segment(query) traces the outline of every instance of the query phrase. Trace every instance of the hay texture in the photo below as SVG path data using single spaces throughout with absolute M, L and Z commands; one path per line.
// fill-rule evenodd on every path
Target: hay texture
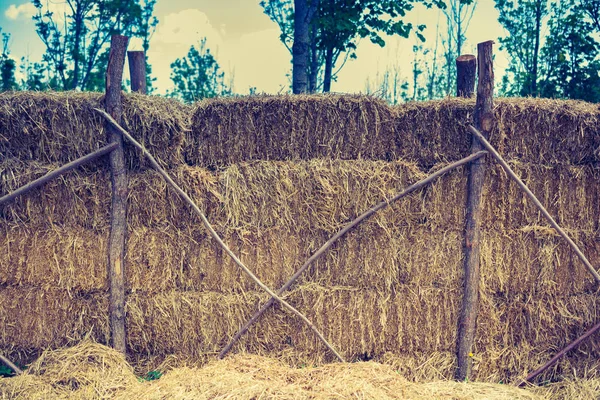
M 177 368 L 169 371 L 157 380 L 147 382 L 137 379 L 131 368 L 118 352 L 100 345 L 85 341 L 75 347 L 44 353 L 22 377 L 0 379 L 0 391 L 3 399 L 41 399 L 45 398 L 88 399 L 237 399 L 261 398 L 266 399 L 319 399 L 342 398 L 385 399 L 492 399 L 545 399 L 544 395 L 536 395 L 527 390 L 504 385 L 480 383 L 435 382 L 424 384 L 411 383 L 389 366 L 373 362 L 346 364 L 331 364 L 316 368 L 309 366 L 301 368 L 292 368 L 279 361 L 260 356 L 240 355 L 220 361 L 212 362 L 202 368 Z
M 104 128 L 105 122 L 92 108 L 97 107 L 103 108 L 103 95 L 99 93 L 59 92 L 12 92 L 0 94 L 0 153 L 7 157 L 14 157 L 26 162 L 34 161 L 46 164 L 51 163 L 63 164 L 85 155 L 107 144 L 108 136 Z M 185 132 L 188 128 L 189 107 L 178 102 L 157 97 L 128 94 L 123 97 L 123 125 L 160 160 L 168 166 L 182 162 L 182 150 Z M 140 154 L 126 144 L 126 159 L 129 167 L 135 169 L 147 165 Z
M 323 157 L 330 158 L 384 160 L 407 159 L 427 168 L 437 163 L 464 157 L 469 153 L 471 138 L 466 126 L 472 121 L 475 100 L 452 98 L 437 101 L 410 103 L 389 107 L 384 102 L 363 96 L 328 95 L 324 96 L 268 96 L 229 100 L 210 100 L 199 103 L 194 111 L 192 128 L 186 144 L 185 157 L 189 164 L 213 167 L 253 160 L 293 160 Z M 597 163 L 599 159 L 600 138 L 597 106 L 583 102 L 542 99 L 495 99 L 496 125 L 490 136 L 491 143 L 509 159 L 528 160 L 532 158 L 543 164 L 574 164 Z
M 192 131 L 186 132 L 190 109 L 167 100 L 126 96 L 127 128 L 165 163 L 177 182 L 191 195 L 235 253 L 271 288 L 280 287 L 315 250 L 352 219 L 435 170 L 467 154 L 470 140 L 463 128 L 472 111 L 473 101 L 455 99 L 391 108 L 371 97 L 330 95 L 209 100 L 195 106 Z M 340 240 L 304 274 L 286 298 L 308 316 L 340 352 L 349 360 L 375 359 L 391 365 L 413 381 L 449 379 L 453 376 L 457 323 L 462 291 L 463 246 L 466 169 L 461 168 L 382 211 Z M 110 202 L 110 179 L 104 159 L 89 167 L 74 171 L 0 209 L 0 278 L 0 349 L 17 362 L 29 363 L 44 350 L 76 344 L 88 336 L 101 343 L 108 343 L 106 264 Z M 135 152 L 130 152 L 126 258 L 128 347 L 140 365 L 171 357 L 206 362 L 267 299 L 211 239 L 196 217 L 154 171 L 146 169 Z M 491 382 L 516 382 L 598 321 L 600 306 L 593 280 L 569 248 L 498 166 L 490 167 L 483 193 L 481 260 L 481 308 L 474 354 L 476 379 Z M 518 99 L 497 101 L 498 124 L 491 139 L 558 221 L 570 233 L 594 265 L 600 265 L 600 172 L 596 159 L 597 109 L 584 103 Z M 0 94 L 0 146 L 7 157 L 0 159 L 0 196 L 62 164 L 104 144 L 103 123 L 90 109 L 100 101 L 99 94 Z M 289 365 L 319 365 L 332 361 L 311 332 L 281 309 L 270 310 L 234 350 L 278 358 Z M 593 338 L 538 379 L 542 381 L 597 374 L 600 345 Z M 539 151 L 534 160 L 528 149 Z

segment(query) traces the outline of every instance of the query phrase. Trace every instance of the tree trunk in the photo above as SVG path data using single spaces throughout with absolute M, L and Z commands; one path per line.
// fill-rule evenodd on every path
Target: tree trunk
M 309 27 L 308 14 L 309 8 L 306 0 L 294 0 L 294 40 L 292 48 L 293 58 L 292 81 L 292 89 L 294 94 L 306 93 L 308 88 L 308 80 L 307 76 L 309 52 Z
M 485 163 L 483 159 L 478 159 L 471 164 L 467 184 L 467 197 L 465 243 L 464 292 L 458 330 L 458 347 L 457 351 L 458 365 L 455 378 L 460 381 L 471 379 L 473 348 L 476 330 L 476 322 L 478 311 L 480 273 L 479 269 L 481 197 L 483 184 L 485 176 Z M 478 80 L 477 97 L 474 118 L 475 126 L 487 136 L 491 130 L 494 118 L 493 109 L 493 86 L 494 82 L 493 69 L 492 49 L 493 41 L 478 43 Z M 471 153 L 480 151 L 483 147 L 476 137 L 472 137 Z
M 464 97 L 468 98 L 472 97 L 474 93 L 477 62 L 475 55 L 461 55 L 456 59 L 457 75 L 457 97 Z
M 109 300 L 109 310 L 112 346 L 121 353 L 126 353 L 125 314 L 125 284 L 124 261 L 127 212 L 128 181 L 126 171 L 122 138 L 112 125 L 106 124 L 110 142 L 118 143 L 119 147 L 110 153 L 110 161 L 112 192 L 111 225 L 108 252 Z M 116 121 L 120 122 L 122 117 L 122 102 L 121 87 L 126 51 L 129 38 L 115 34 L 112 38 L 106 77 L 105 109 Z
M 144 51 L 127 51 L 130 74 L 131 88 L 132 92 L 135 92 L 143 94 L 147 94 L 146 66 L 146 60 Z
M 538 69 L 538 63 L 539 55 L 538 57 L 540 42 L 541 18 L 542 18 L 541 1 L 537 0 L 536 3 L 536 22 L 535 39 L 533 59 L 533 71 L 531 79 L 531 95 L 537 98 L 538 94 L 537 91 Z
M 323 84 L 323 92 L 326 93 L 330 92 L 331 86 L 332 75 L 333 61 L 333 48 L 328 48 L 326 52 L 325 59 L 324 81 Z

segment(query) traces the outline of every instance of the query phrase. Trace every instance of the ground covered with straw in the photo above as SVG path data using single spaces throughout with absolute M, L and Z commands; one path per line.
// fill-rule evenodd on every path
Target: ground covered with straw
M 410 399 L 421 400 L 438 399 L 459 400 L 482 399 L 496 400 L 505 399 L 537 400 L 548 399 L 591 399 L 600 395 L 600 381 L 594 380 L 566 382 L 538 388 L 529 387 L 522 389 L 509 385 L 486 383 L 460 383 L 449 381 L 440 381 L 425 383 L 411 383 L 391 366 L 374 362 L 340 363 L 328 364 L 320 367 L 306 366 L 291 368 L 280 361 L 265 357 L 243 354 L 233 356 L 221 361 L 212 361 L 202 367 L 182 367 L 167 369 L 153 375 L 157 379 L 150 381 L 135 375 L 134 371 L 121 354 L 109 348 L 86 340 L 75 347 L 54 351 L 45 352 L 22 376 L 0 379 L 0 398 L 5 399 L 156 399 L 322 399 Z

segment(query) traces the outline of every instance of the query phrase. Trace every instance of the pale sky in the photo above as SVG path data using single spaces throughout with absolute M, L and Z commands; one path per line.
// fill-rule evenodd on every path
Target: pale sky
M 155 9 L 159 23 L 152 39 L 148 56 L 156 78 L 158 91 L 162 93 L 173 86 L 170 77 L 170 65 L 176 58 L 185 56 L 191 45 L 206 37 L 207 45 L 215 55 L 228 80 L 233 73 L 235 93 L 247 94 L 250 87 L 256 87 L 258 92 L 277 93 L 289 91 L 289 75 L 291 71 L 290 54 L 279 40 L 280 30 L 262 11 L 258 0 L 158 0 Z M 412 47 L 417 41 L 413 38 L 387 37 L 384 49 L 372 44 L 367 40 L 360 41 L 357 53 L 358 58 L 347 63 L 339 75 L 337 82 L 332 82 L 332 91 L 356 93 L 364 91 L 367 79 L 373 81 L 377 75 L 397 65 L 405 78 L 409 76 L 412 57 Z M 35 26 L 31 18 L 35 9 L 28 0 L 0 0 L 0 28 L 12 35 L 11 46 L 11 56 L 18 60 L 23 56 L 29 55 L 31 61 L 39 61 L 44 51 L 43 45 L 35 32 Z M 504 33 L 497 20 L 498 15 L 493 0 L 479 0 L 476 10 L 467 34 L 467 42 L 463 52 L 476 54 L 476 43 L 488 40 L 495 40 Z M 407 15 L 407 21 L 427 25 L 425 46 L 434 46 L 436 23 L 440 20 L 440 32 L 444 29 L 445 18 L 436 10 L 428 10 L 420 5 Z M 507 63 L 506 57 L 496 44 L 496 77 L 499 82 Z M 59 15 L 65 0 L 47 0 Z M 139 41 L 131 40 L 130 50 L 142 49 Z

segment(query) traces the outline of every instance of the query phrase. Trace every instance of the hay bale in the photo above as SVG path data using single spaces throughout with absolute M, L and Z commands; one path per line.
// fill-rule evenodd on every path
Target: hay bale
M 102 107 L 103 96 L 99 93 L 61 92 L 8 92 L 0 95 L 0 153 L 22 160 L 63 164 L 89 153 L 107 144 L 107 135 L 104 129 L 104 120 L 91 108 Z M 183 161 L 182 152 L 184 133 L 188 128 L 189 107 L 173 100 L 132 94 L 124 95 L 124 106 L 123 115 L 124 125 L 136 139 L 143 143 L 159 160 L 167 165 L 179 164 Z M 148 165 L 139 152 L 126 145 L 126 159 L 130 168 L 139 169 Z
M 414 380 L 452 379 L 460 287 L 453 289 L 404 285 L 387 292 L 346 287 L 323 287 L 315 285 L 302 285 L 293 290 L 286 298 L 318 326 L 329 341 L 349 360 L 371 359 L 388 362 L 400 369 L 407 378 Z M 535 297 L 531 294 L 507 297 L 482 293 L 482 304 L 474 353 L 474 379 L 487 382 L 515 382 L 542 364 L 595 323 L 600 309 L 600 303 L 594 294 Z M 189 291 L 154 294 L 135 293 L 128 296 L 127 309 L 128 347 L 139 358 L 165 357 L 172 355 L 198 361 L 214 358 L 223 345 L 266 299 L 265 295 L 256 291 L 240 293 L 196 292 Z M 102 293 L 74 296 L 59 290 L 41 292 L 29 289 L 1 289 L 0 294 L 0 350 L 19 363 L 29 362 L 39 349 L 54 349 L 83 339 L 90 333 L 95 340 L 104 343 L 108 341 L 106 295 Z M 270 311 L 237 346 L 237 351 L 275 357 L 291 365 L 321 365 L 333 359 L 310 330 L 294 317 L 279 309 Z M 597 370 L 600 347 L 593 339 L 573 352 L 539 378 L 540 382 L 585 375 Z
M 471 138 L 466 126 L 472 121 L 474 99 L 448 98 L 444 100 L 403 104 L 392 107 L 367 96 L 314 95 L 310 96 L 269 96 L 212 100 L 198 103 L 192 118 L 192 127 L 185 153 L 188 164 L 213 168 L 253 160 L 293 160 L 317 158 L 329 158 L 383 160 L 389 161 L 402 158 L 427 168 L 437 163 L 464 157 L 469 153 Z M 490 136 L 492 142 L 507 159 L 526 161 L 532 159 L 547 165 L 598 163 L 600 139 L 597 107 L 586 102 L 544 99 L 511 99 L 495 99 L 496 127 Z
M 393 125 L 394 114 L 384 102 L 373 97 L 354 95 L 305 95 L 301 96 L 254 96 L 242 98 L 208 100 L 198 103 L 193 113 L 192 129 L 187 138 L 185 157 L 188 164 L 214 168 L 249 160 L 305 160 L 314 158 L 369 159 L 390 160 L 395 158 L 392 153 Z

